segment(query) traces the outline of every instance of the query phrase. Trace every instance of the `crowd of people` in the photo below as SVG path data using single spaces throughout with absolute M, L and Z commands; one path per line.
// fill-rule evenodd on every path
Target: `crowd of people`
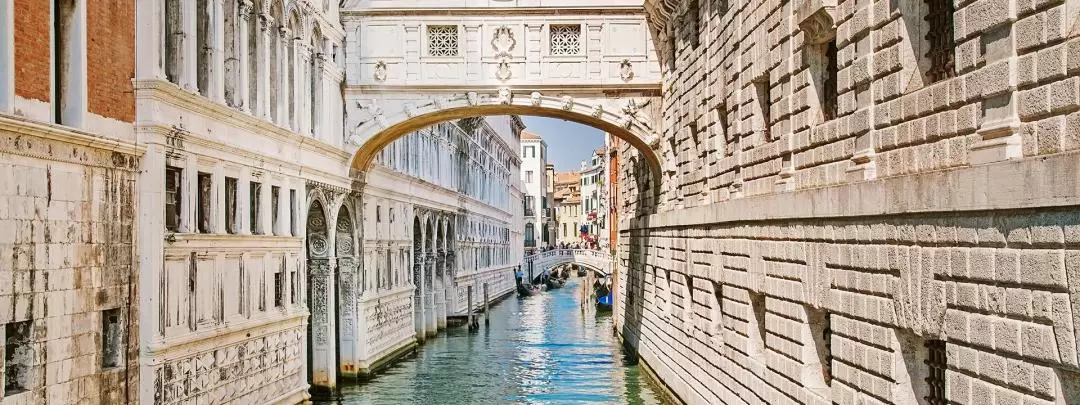
M 556 245 L 546 245 L 542 246 L 538 251 L 543 252 L 559 249 L 577 249 L 600 250 L 599 244 L 594 241 L 592 242 L 583 242 L 571 243 L 561 242 Z

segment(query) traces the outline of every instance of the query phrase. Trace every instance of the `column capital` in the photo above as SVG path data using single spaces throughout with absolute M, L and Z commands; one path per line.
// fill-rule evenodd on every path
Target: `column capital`
M 274 24 L 274 18 L 269 14 L 261 11 L 258 15 L 262 23 L 259 27 L 264 31 L 268 31 L 270 27 Z
M 278 26 L 279 36 L 280 34 L 281 39 L 286 40 L 288 40 L 291 34 L 292 34 L 292 30 L 282 24 Z
M 249 0 L 242 0 L 239 4 L 239 11 L 241 18 L 246 19 L 244 20 L 249 20 L 253 10 L 253 3 Z

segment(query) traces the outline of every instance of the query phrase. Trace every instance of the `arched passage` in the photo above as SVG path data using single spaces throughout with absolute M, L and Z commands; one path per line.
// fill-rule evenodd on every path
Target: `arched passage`
M 379 152 L 395 140 L 408 134 L 442 122 L 480 116 L 517 115 L 538 116 L 562 119 L 594 127 L 609 133 L 636 148 L 650 169 L 651 184 L 654 201 L 658 194 L 662 168 L 660 159 L 656 151 L 659 144 L 659 138 L 641 109 L 653 101 L 646 99 L 627 99 L 624 105 L 616 106 L 590 100 L 576 100 L 569 96 L 558 97 L 544 96 L 537 92 L 519 95 L 507 89 L 501 89 L 496 96 L 484 95 L 472 92 L 443 99 L 433 100 L 420 105 L 406 104 L 400 111 L 384 112 L 376 104 L 349 111 L 350 116 L 346 125 L 347 141 L 356 148 L 351 165 L 351 177 L 361 179 Z

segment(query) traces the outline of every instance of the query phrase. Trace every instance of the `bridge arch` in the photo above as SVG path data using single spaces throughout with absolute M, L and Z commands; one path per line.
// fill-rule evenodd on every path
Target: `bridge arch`
M 534 254 L 525 257 L 524 262 L 526 266 L 531 266 L 534 272 L 533 277 L 538 276 L 537 272 L 547 268 L 552 268 L 559 265 L 572 263 L 591 268 L 596 269 L 598 273 L 605 275 L 611 275 L 610 267 L 612 263 L 610 254 L 602 251 L 586 249 L 556 249 Z
M 654 184 L 660 184 L 661 162 L 658 154 L 660 138 L 658 132 L 646 117 L 642 108 L 653 102 L 650 98 L 627 98 L 621 106 L 612 104 L 613 99 L 595 98 L 576 99 L 571 96 L 545 96 L 538 92 L 518 93 L 504 87 L 493 95 L 470 92 L 420 103 L 407 103 L 399 110 L 386 112 L 377 104 L 355 105 L 346 124 L 346 140 L 355 150 L 352 160 L 350 174 L 353 179 L 361 179 L 380 151 L 395 140 L 408 134 L 442 122 L 479 116 L 512 115 L 537 116 L 562 119 L 590 126 L 604 131 L 634 146 L 651 169 Z

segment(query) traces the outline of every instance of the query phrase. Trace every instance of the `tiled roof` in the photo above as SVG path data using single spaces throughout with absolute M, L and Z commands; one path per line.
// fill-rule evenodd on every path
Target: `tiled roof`
M 525 139 L 538 140 L 542 139 L 540 136 L 532 132 L 525 130 L 521 132 L 521 139 Z

